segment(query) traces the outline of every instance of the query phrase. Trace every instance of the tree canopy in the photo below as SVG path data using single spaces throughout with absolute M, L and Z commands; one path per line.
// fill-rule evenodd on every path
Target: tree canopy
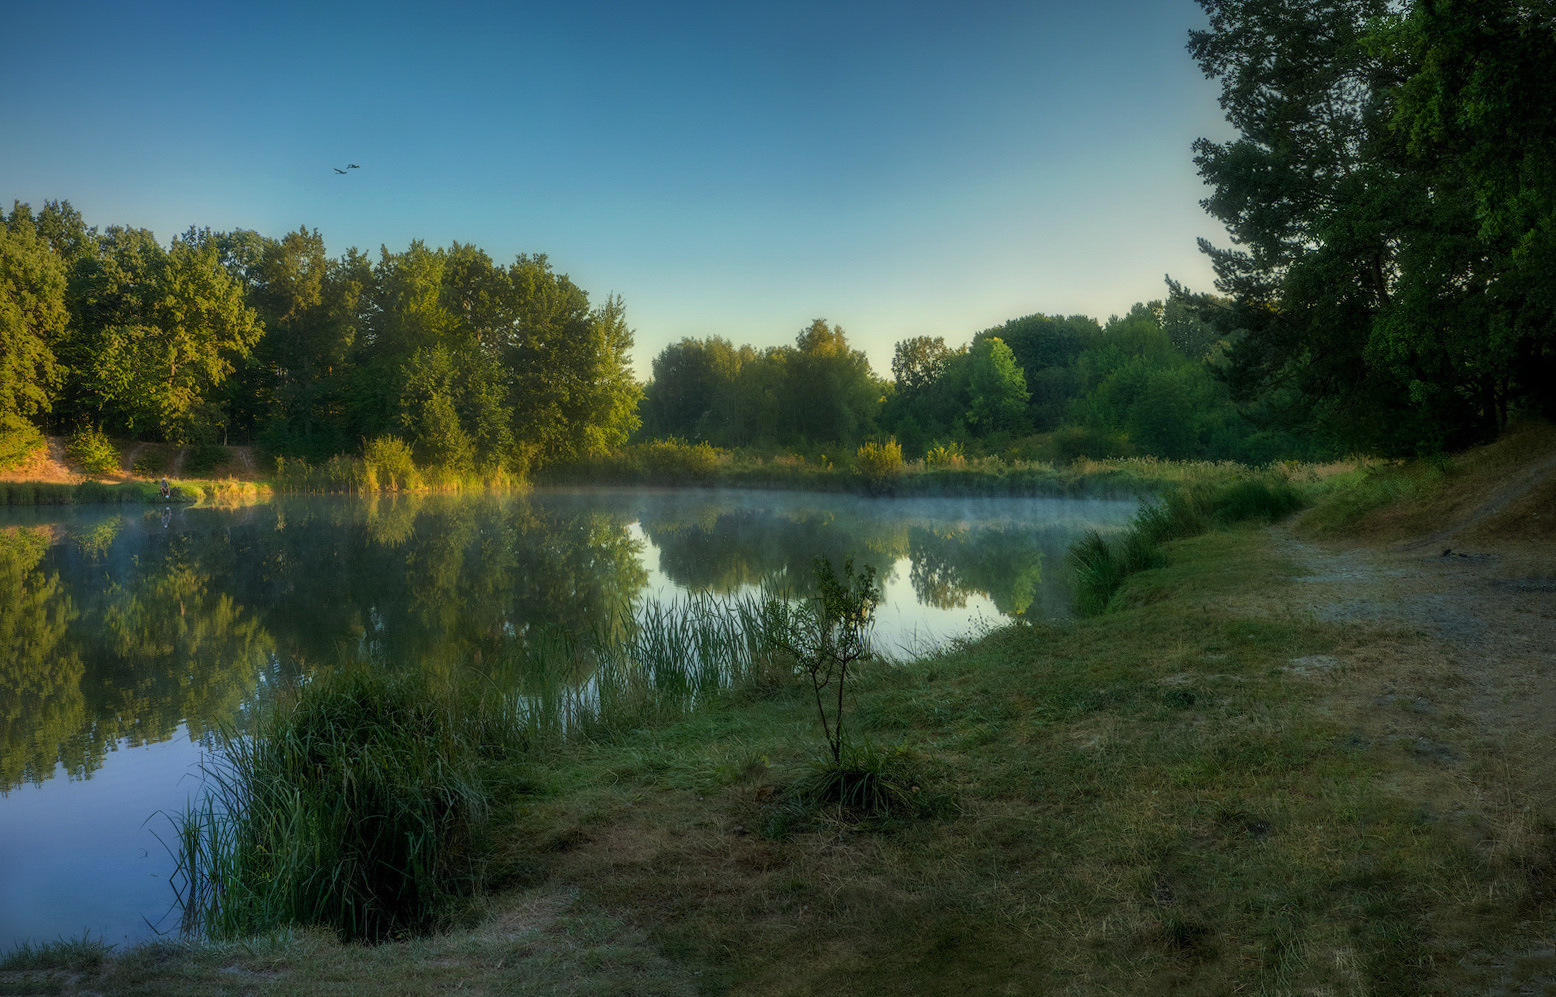
M 597 455 L 621 444 L 637 426 L 640 389 L 630 374 L 632 335 L 620 297 L 596 304 L 543 256 L 521 256 L 505 267 L 476 247 L 457 243 L 440 250 L 415 241 L 403 253 L 381 248 L 376 261 L 355 249 L 331 259 L 320 232 L 303 227 L 277 240 L 246 230 L 223 232 L 192 228 L 165 247 L 147 230 L 116 227 L 89 229 L 68 203 L 50 202 L 38 215 L 20 203 L 5 217 L 0 252 L 0 430 L 43 418 L 174 442 L 261 438 L 277 454 L 319 459 L 381 436 L 401 437 L 423 461 L 457 472 Z
M 1541 112 L 1556 101 L 1556 18 L 1550 4 L 1525 0 L 1423 0 L 1403 5 L 1376 0 L 1201 0 L 1211 25 L 1190 35 L 1189 50 L 1207 76 L 1222 83 L 1221 105 L 1239 137 L 1223 143 L 1202 139 L 1195 146 L 1200 173 L 1214 191 L 1203 205 L 1231 234 L 1229 248 L 1204 243 L 1226 302 L 1179 291 L 1230 343 L 1223 372 L 1240 399 L 1280 397 L 1288 419 L 1338 433 L 1357 444 L 1406 451 L 1457 445 L 1492 434 L 1521 406 L 1551 412 L 1556 374 L 1556 300 L 1550 281 L 1556 248 L 1556 126 Z

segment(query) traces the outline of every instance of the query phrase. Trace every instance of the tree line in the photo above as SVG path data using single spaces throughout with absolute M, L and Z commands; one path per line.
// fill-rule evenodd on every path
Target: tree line
M 316 459 L 355 450 L 366 440 L 390 435 L 410 443 L 418 462 L 456 473 L 568 460 L 608 452 L 636 429 L 639 388 L 630 371 L 631 334 L 621 299 L 613 296 L 598 304 L 540 254 L 502 265 L 472 244 L 433 250 L 418 240 L 401 252 L 326 254 L 321 232 L 303 227 L 277 240 L 246 230 L 190 229 L 165 247 L 146 229 L 89 227 L 68 202 L 49 202 L 37 213 L 19 202 L 0 222 L 0 434 L 44 424 L 58 428 L 87 425 L 126 435 L 178 443 L 258 440 L 275 454 Z
M 1325 446 L 1319 439 L 1267 427 L 1256 405 L 1236 404 L 1216 371 L 1227 344 L 1180 299 L 1142 303 L 1104 323 L 1086 316 L 1029 315 L 974 334 L 964 344 L 950 346 L 944 336 L 917 336 L 896 343 L 890 380 L 877 376 L 862 353 L 849 348 L 843 329 L 819 319 L 800 332 L 794 344 L 760 350 L 719 337 L 680 340 L 657 355 L 643 398 L 643 437 L 671 436 L 723 446 L 773 447 L 855 443 L 868 438 L 895 438 L 911 458 L 936 448 L 1061 459 L 1141 454 L 1180 459 L 1235 459 L 1260 463 L 1282 457 L 1313 455 Z
M 818 318 L 787 345 L 760 349 L 718 337 L 680 340 L 658 354 L 647 386 L 635 384 L 626 361 L 632 339 L 619 298 L 598 305 L 540 255 L 501 265 L 472 245 L 326 257 L 320 233 L 303 228 L 276 241 L 248 231 L 190 230 L 164 248 L 144 229 L 90 229 L 67 203 L 13 207 L 0 232 L 0 436 L 46 421 L 177 441 L 257 439 L 278 454 L 320 458 L 389 434 L 410 442 L 419 462 L 457 470 L 573 460 L 611 452 L 641 426 L 640 437 L 678 437 L 726 446 L 791 447 L 896 436 L 909 456 L 951 446 L 1028 456 L 1143 454 L 1257 461 L 1357 449 L 1402 454 L 1441 451 L 1491 437 L 1521 412 L 1556 415 L 1556 114 L 1556 10 L 1548 0 L 1202 0 L 1210 26 L 1190 33 L 1189 54 L 1222 88 L 1221 104 L 1238 137 L 1194 145 L 1209 214 L 1228 228 L 1229 246 L 1200 241 L 1216 272 L 1215 294 L 1169 282 L 1170 296 L 1102 322 L 1083 316 L 1031 315 L 973 334 L 960 346 L 930 335 L 897 343 L 890 378 L 877 374 L 840 328 Z

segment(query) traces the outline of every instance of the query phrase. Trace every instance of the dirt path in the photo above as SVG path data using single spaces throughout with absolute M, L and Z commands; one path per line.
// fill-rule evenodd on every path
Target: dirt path
M 1426 778 L 1400 788 L 1487 856 L 1546 853 L 1556 863 L 1556 695 L 1556 544 L 1517 535 L 1478 545 L 1461 537 L 1498 534 L 1496 516 L 1556 474 L 1556 458 L 1529 467 L 1446 528 L 1424 538 L 1387 546 L 1307 540 L 1288 524 L 1273 529 L 1273 545 L 1295 568 L 1296 605 L 1288 608 L 1345 626 L 1349 638 L 1335 656 L 1293 663 L 1292 671 L 1329 684 L 1328 710 L 1353 727 L 1356 744 L 1401 752 L 1425 765 Z M 1535 920 L 1525 937 L 1510 937 L 1499 951 L 1480 951 L 1443 969 L 1453 992 L 1484 994 L 1556 993 L 1556 951 Z M 1466 811 L 1484 816 L 1465 821 Z
M 1431 549 L 1440 544 L 1448 545 L 1459 536 L 1469 534 L 1492 518 L 1506 511 L 1509 507 L 1556 475 L 1556 452 L 1541 460 L 1533 463 L 1522 469 L 1475 508 L 1448 527 L 1402 545 L 1401 550 Z
M 1542 537 L 1495 529 L 1494 518 L 1556 477 L 1556 453 L 1525 466 L 1475 506 L 1457 516 L 1451 524 L 1428 535 L 1387 546 L 1305 540 L 1289 525 L 1274 529 L 1275 547 L 1297 566 L 1299 590 L 1307 592 L 1306 609 L 1319 618 L 1395 634 L 1379 646 L 1412 656 L 1419 666 L 1436 661 L 1459 688 L 1453 697 L 1455 708 L 1489 733 L 1551 742 L 1556 739 L 1556 546 Z M 1556 817 L 1556 763 L 1546 762 L 1534 777 Z M 1438 687 L 1420 693 L 1441 698 L 1447 690 Z M 1497 539 L 1478 542 L 1461 538 L 1489 535 Z

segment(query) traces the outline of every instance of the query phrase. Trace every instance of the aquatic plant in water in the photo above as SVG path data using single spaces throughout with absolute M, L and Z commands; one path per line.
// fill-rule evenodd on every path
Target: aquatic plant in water
M 476 752 L 461 733 L 446 699 L 412 676 L 389 677 L 355 666 L 320 676 L 274 707 L 251 737 L 228 737 L 221 760 L 208 768 L 209 796 L 176 817 L 180 895 L 185 929 L 227 938 L 244 936 L 289 923 L 327 925 L 343 938 L 377 940 L 426 928 L 446 898 L 472 889 L 478 877 L 474 840 L 486 813 L 486 798 L 475 770 Z

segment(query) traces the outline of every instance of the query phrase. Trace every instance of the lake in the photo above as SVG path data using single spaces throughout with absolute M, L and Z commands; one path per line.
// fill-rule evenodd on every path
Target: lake
M 885 592 L 875 631 L 876 647 L 891 656 L 918 653 L 984 624 L 1069 615 L 1064 551 L 1080 531 L 1118 529 L 1134 513 L 1135 502 L 1040 499 L 880 499 L 788 492 L 591 490 L 512 495 L 288 498 L 237 510 L 142 506 L 0 509 L 0 888 L 0 953 L 20 941 L 89 935 L 122 945 L 176 930 L 168 818 L 201 792 L 200 763 L 223 729 L 241 725 L 274 690 L 344 657 L 453 675 L 481 671 L 542 631 L 597 635 L 610 625 L 626 626 L 643 606 L 701 593 L 803 592 L 816 554 L 875 567 Z

